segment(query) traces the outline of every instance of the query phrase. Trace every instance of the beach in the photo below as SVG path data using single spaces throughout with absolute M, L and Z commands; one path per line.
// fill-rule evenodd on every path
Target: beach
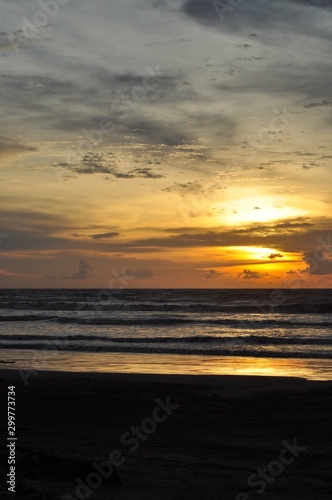
M 42 491 L 40 498 L 48 498 L 46 492 L 51 492 L 64 500 L 79 498 L 126 500 L 196 500 L 301 499 L 314 500 L 331 498 L 332 486 L 330 474 L 332 462 L 332 448 L 330 425 L 332 405 L 332 382 L 291 377 L 125 374 L 106 373 L 24 372 L 24 381 L 17 370 L 4 370 L 0 372 L 1 401 L 5 400 L 8 386 L 15 386 L 17 437 L 17 483 L 24 481 L 19 498 L 38 498 L 36 491 Z M 1 466 L 6 463 L 2 447 Z M 28 496 L 28 486 L 35 493 Z

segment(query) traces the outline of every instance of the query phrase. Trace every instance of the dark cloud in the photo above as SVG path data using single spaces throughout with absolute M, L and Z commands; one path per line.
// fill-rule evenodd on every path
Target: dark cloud
M 63 279 L 74 280 L 81 280 L 89 278 L 93 273 L 93 268 L 87 263 L 81 259 L 78 264 L 78 270 L 72 274 L 70 275 L 63 276 L 62 280 Z
M 238 278 L 249 279 L 260 279 L 269 274 L 265 273 L 262 273 L 245 269 L 245 270 L 238 274 Z
M 260 94 L 260 92 L 273 94 L 277 93 L 302 95 L 306 98 L 314 98 L 318 95 L 328 95 L 332 100 L 332 92 L 328 80 L 327 75 L 330 70 L 327 63 L 317 62 L 316 67 L 312 67 L 311 70 L 304 74 L 302 68 L 298 66 L 288 67 L 287 63 L 280 65 L 267 66 L 263 76 L 261 75 L 257 78 L 253 77 L 249 80 L 244 80 L 241 74 L 234 80 L 230 83 L 217 84 L 216 87 L 224 93 L 226 92 L 233 95 L 240 94 L 247 92 Z M 321 74 L 321 78 L 317 81 L 317 74 Z
M 136 178 L 157 179 L 164 177 L 162 174 L 154 172 L 151 167 L 137 167 L 131 168 L 126 171 L 122 169 L 115 155 L 108 153 L 104 154 L 100 153 L 87 152 L 78 163 L 71 164 L 63 162 L 53 165 L 55 168 L 60 167 L 68 170 L 76 174 L 90 175 L 97 174 L 105 174 L 120 179 L 132 179 Z
M 113 174 L 115 177 L 120 178 L 140 178 L 153 179 L 157 179 L 165 177 L 164 175 L 160 174 L 154 173 L 150 167 L 145 167 L 147 168 L 136 168 L 132 169 L 127 172 L 118 172 Z
M 218 4 L 215 0 L 186 0 L 183 6 L 183 11 L 188 15 L 193 18 L 197 21 L 204 24 L 214 24 L 220 22 L 216 8 Z
M 327 218 L 318 218 L 314 219 L 306 218 L 288 219 L 266 224 L 258 223 L 236 228 L 216 228 L 192 227 L 166 228 L 162 236 L 137 239 L 126 239 L 122 241 L 117 240 L 118 231 L 90 231 L 82 234 L 74 233 L 76 240 L 71 237 L 57 236 L 59 230 L 64 228 L 73 229 L 68 219 L 56 215 L 34 212 L 8 212 L 0 218 L 1 232 L 9 235 L 5 241 L 6 251 L 46 249 L 50 250 L 69 249 L 79 249 L 81 245 L 80 237 L 89 237 L 89 248 L 99 248 L 101 244 L 106 245 L 109 237 L 113 252 L 136 252 L 161 251 L 167 248 L 190 248 L 240 246 L 249 246 L 268 247 L 276 249 L 276 253 L 309 251 L 312 247 L 312 241 L 329 241 L 331 230 L 332 220 Z M 93 238 L 92 235 L 104 235 L 98 238 Z
M 113 238 L 118 236 L 121 234 L 117 232 L 109 232 L 107 233 L 99 233 L 91 235 L 90 236 L 91 238 L 96 240 L 103 239 Z
M 159 227 L 157 232 L 163 231 L 160 237 L 134 238 L 124 237 L 120 240 L 115 237 L 119 232 L 116 228 L 112 232 L 106 228 L 84 228 L 83 234 L 76 234 L 77 240 L 70 236 L 57 236 L 65 228 L 72 231 L 72 226 L 67 219 L 56 215 L 31 212 L 8 212 L 0 218 L 1 233 L 9 235 L 2 243 L 1 248 L 7 252 L 31 251 L 46 250 L 50 251 L 73 250 L 77 252 L 83 247 L 80 237 L 85 237 L 85 246 L 91 250 L 100 251 L 102 245 L 114 253 L 135 254 L 153 252 L 161 252 L 167 249 L 182 249 L 244 246 L 269 247 L 276 250 L 270 257 L 270 261 L 279 258 L 285 252 L 303 253 L 311 251 L 314 241 L 321 245 L 323 251 L 325 247 L 322 242 L 330 242 L 332 220 L 327 218 L 306 218 L 288 219 L 266 224 L 253 224 L 236 228 L 220 227 L 209 228 L 199 227 L 188 227 L 168 228 L 161 231 Z M 330 268 L 330 262 L 326 259 L 319 266 L 318 271 L 312 267 L 313 273 L 326 273 Z M 78 279 L 84 269 L 84 264 L 80 271 L 67 276 L 66 279 Z M 210 262 L 210 266 L 221 266 L 236 265 L 226 261 L 215 263 Z M 155 228 L 148 228 L 150 234 Z M 311 253 L 306 253 L 308 259 Z M 275 254 L 280 256 L 271 258 Z M 132 273 L 137 271 L 128 271 Z
M 205 125 L 204 130 L 209 130 L 217 137 L 221 134 L 228 137 L 233 134 L 236 122 L 217 113 L 205 117 L 203 112 L 192 117 L 179 106 L 176 113 L 182 116 L 171 120 L 159 118 L 164 113 L 153 113 L 159 119 L 151 118 L 151 106 L 166 105 L 173 106 L 177 102 L 182 105 L 185 100 L 199 99 L 201 95 L 192 89 L 184 89 L 181 80 L 182 75 L 159 74 L 158 70 L 155 77 L 148 73 L 139 75 L 133 73 L 113 74 L 108 71 L 98 71 L 86 78 L 86 68 L 80 65 L 77 69 L 77 79 L 68 72 L 63 78 L 39 75 L 31 75 L 24 79 L 10 75 L 3 76 L 5 84 L 3 91 L 4 102 L 10 98 L 12 102 L 12 109 L 17 108 L 23 113 L 28 113 L 29 123 L 44 127 L 42 131 L 55 130 L 82 135 L 82 140 L 91 142 L 87 136 L 102 137 L 96 141 L 101 144 L 115 144 L 120 140 L 128 143 L 138 141 L 146 144 L 176 146 L 193 142 L 201 133 L 200 125 L 208 120 L 211 124 Z M 101 135 L 100 126 L 106 121 L 110 124 Z M 189 119 L 195 122 L 192 126 L 188 126 Z
M 127 269 L 125 272 L 125 276 L 133 277 L 139 279 L 146 279 L 155 276 L 155 272 L 148 268 L 139 268 L 135 270 Z
M 278 258 L 283 258 L 283 255 L 280 253 L 272 253 L 267 257 L 272 260 Z
M 93 235 L 100 234 L 107 238 L 106 234 L 113 234 L 103 228 L 91 226 L 79 229 L 88 234 L 80 234 L 76 233 L 65 236 L 58 236 L 58 233 L 67 229 L 71 231 L 77 228 L 76 223 L 72 224 L 70 218 L 55 213 L 51 214 L 32 211 L 22 209 L 22 211 L 12 211 L 8 210 L 0 215 L 0 224 L 1 230 L 9 236 L 2 242 L 3 250 L 10 251 L 48 250 L 55 251 L 70 249 L 80 250 L 82 247 L 82 242 L 78 239 L 73 241 L 72 237 L 77 238 L 91 238 L 83 243 L 88 248 L 98 249 L 104 243 L 101 238 L 93 238 Z M 0 234 L 0 244 L 1 242 L 1 233 Z
M 42 127 L 44 133 L 49 129 L 54 134 L 58 121 L 68 116 L 68 107 L 70 102 L 76 99 L 77 103 L 81 101 L 79 97 L 80 84 L 68 83 L 67 79 L 56 79 L 33 75 L 15 76 L 2 74 L 0 77 L 0 97 L 3 102 L 3 111 L 8 117 L 8 122 L 16 123 L 15 118 L 18 114 L 23 119 L 28 120 L 30 130 Z M 79 129 L 81 133 L 84 126 L 84 118 L 82 112 L 77 119 L 80 118 Z M 74 118 L 77 112 L 73 112 Z
M 8 236 L 8 235 L 9 234 L 5 233 L 0 232 L 0 245 L 4 239 L 5 240 Z
M 207 183 L 200 180 L 190 181 L 186 183 L 176 183 L 163 189 L 163 191 L 170 192 L 174 192 L 179 193 L 182 197 L 192 196 L 196 197 L 202 200 L 210 200 L 211 195 L 224 188 L 219 184 L 215 183 Z
M 331 102 L 327 100 L 321 100 L 320 102 L 316 102 L 306 103 L 308 104 L 304 105 L 304 108 L 314 108 L 323 106 L 327 106 L 332 103 Z
M 126 243 L 113 243 L 112 246 L 113 251 L 132 251 L 137 252 L 160 251 L 166 248 L 189 248 L 239 246 L 253 246 L 264 247 L 268 246 L 286 252 L 298 252 L 305 251 L 312 246 L 312 241 L 316 241 L 320 238 L 325 239 L 329 237 L 331 220 L 329 219 L 313 220 L 301 218 L 290 220 L 288 219 L 268 224 L 254 224 L 237 229 L 203 228 L 174 228 L 166 229 L 164 233 L 172 233 L 167 237 L 158 237 L 127 241 Z
M 261 92 L 271 94 L 282 93 L 284 102 L 295 95 L 302 95 L 307 99 L 315 99 L 313 106 L 317 105 L 317 96 L 324 96 L 321 105 L 332 100 L 332 93 L 329 76 L 330 72 L 330 64 L 327 59 L 319 58 L 314 62 L 309 62 L 305 72 L 300 61 L 304 54 L 300 54 L 295 65 L 285 52 L 281 58 L 276 53 L 280 40 L 291 35 L 294 39 L 298 36 L 307 37 L 309 32 L 312 38 L 306 42 L 314 47 L 316 42 L 320 39 L 322 44 L 329 46 L 332 38 L 331 33 L 321 22 L 322 11 L 317 8 L 315 12 L 305 6 L 319 7 L 329 7 L 332 3 L 322 2 L 275 2 L 271 0 L 254 0 L 231 3 L 223 0 L 187 0 L 183 5 L 182 11 L 191 19 L 211 29 L 241 37 L 239 42 L 243 42 L 243 38 L 247 37 L 250 43 L 240 43 L 235 46 L 244 59 L 253 56 L 258 60 L 267 53 L 265 49 L 270 49 L 271 53 L 270 63 L 266 57 L 264 68 L 254 73 L 250 71 L 250 77 L 244 78 L 246 71 L 244 60 L 240 66 L 228 68 L 228 74 L 233 78 L 216 83 L 216 87 L 231 97 L 248 92 L 260 95 Z M 259 37 L 249 37 L 252 30 L 255 34 L 259 33 Z M 253 64 L 251 59 L 247 64 Z M 277 60 L 273 61 L 275 55 Z
M 144 110 L 152 104 L 172 103 L 176 100 L 183 101 L 186 97 L 186 93 L 179 86 L 179 75 L 160 74 L 159 67 L 149 68 L 141 74 L 127 73 L 119 74 L 104 70 L 91 68 L 88 75 L 86 66 L 82 64 L 77 67 L 75 76 L 69 72 L 64 76 L 30 75 L 24 79 L 11 75 L 3 75 L 5 85 L 3 90 L 10 97 L 13 107 L 29 112 L 29 122 L 42 121 L 44 129 L 55 130 L 88 135 L 92 131 L 100 133 L 101 123 L 109 122 L 108 129 L 103 132 L 102 143 L 114 143 L 120 139 L 130 142 L 129 136 L 136 135 L 145 143 L 176 145 L 188 140 L 188 136 L 176 128 L 178 123 L 164 123 L 160 120 L 146 118 Z M 187 93 L 188 100 L 193 98 L 194 91 Z
M 148 119 L 141 119 L 139 120 L 132 121 L 126 125 L 129 132 L 135 136 L 140 141 L 149 144 L 158 144 L 170 146 L 177 146 L 191 142 L 194 138 L 181 128 L 179 130 L 179 124 L 176 122 L 170 122 L 164 121 L 164 122 Z
M 273 16 L 273 6 L 267 11 L 262 1 L 256 0 L 250 2 L 242 2 L 233 6 L 228 2 L 221 0 L 187 0 L 183 6 L 183 12 L 199 23 L 210 26 L 223 31 L 232 31 L 246 23 L 247 27 L 247 32 L 250 27 L 257 29 L 263 26 L 264 18 L 268 23 L 268 18 Z
M 139 75 L 131 73 L 115 74 L 108 77 L 108 83 L 111 83 L 111 89 L 118 89 L 122 101 L 121 105 L 133 105 L 139 101 L 148 103 L 161 102 L 166 102 L 170 100 L 172 95 L 176 95 L 179 82 L 180 74 L 175 75 L 163 74 L 160 70 L 160 68 L 153 70 L 150 67 L 150 71 Z
M 0 136 L 0 163 L 3 159 L 7 159 L 9 157 L 16 156 L 27 152 L 31 152 L 36 151 L 36 147 L 25 145 L 15 140 L 3 137 Z
M 309 162 L 309 165 L 308 163 L 304 163 L 302 164 L 302 168 L 305 170 L 309 170 L 313 168 L 319 167 L 322 165 L 316 162 Z
M 326 257 L 320 249 L 316 248 L 315 250 L 308 251 L 304 253 L 303 258 L 307 265 L 308 264 L 306 271 L 313 275 L 323 275 L 332 274 L 332 260 Z
M 184 141 L 180 131 L 175 130 L 176 123 L 165 125 L 161 122 L 144 117 L 144 110 L 152 104 L 167 103 L 185 97 L 183 90 L 178 89 L 178 75 L 161 74 L 159 66 L 145 68 L 140 75 L 130 72 L 121 74 L 112 72 L 97 65 L 88 67 L 82 62 L 76 61 L 75 74 L 68 70 L 62 76 L 55 72 L 51 75 L 39 74 L 30 74 L 24 77 L 9 74 L 1 76 L 0 95 L 4 102 L 10 102 L 10 108 L 4 110 L 9 115 L 14 116 L 14 109 L 29 116 L 29 125 L 43 126 L 43 131 L 57 131 L 77 133 L 81 136 L 84 132 L 99 131 L 101 123 L 106 121 L 112 124 L 103 134 L 103 143 L 117 142 L 120 137 L 129 140 L 132 129 L 146 129 L 146 133 L 137 131 L 143 142 L 150 143 L 156 140 L 158 144 L 178 144 Z M 192 98 L 194 90 L 187 97 Z M 68 61 L 63 61 L 64 69 Z
M 54 215 L 53 217 L 46 214 L 41 215 L 36 212 L 25 213 L 23 212 L 15 217 L 14 212 L 8 212 L 9 217 L 6 226 L 1 219 L 5 219 L 5 213 L 0 220 L 0 225 L 7 235 L 7 239 L 1 239 L 1 232 L 0 235 L 0 242 L 3 251 L 15 252 L 16 251 L 32 251 L 43 250 L 58 251 L 66 249 L 72 249 L 78 251 L 82 248 L 82 243 L 78 238 L 85 238 L 89 237 L 89 240 L 84 242 L 85 246 L 95 250 L 99 249 L 102 244 L 107 244 L 107 240 L 104 242 L 102 238 L 92 238 L 92 234 L 71 234 L 71 237 L 62 236 L 62 237 L 55 235 L 66 227 L 71 228 L 69 220 L 62 217 Z M 72 237 L 77 238 L 77 241 L 73 240 Z
M 251 0 L 250 2 L 242 1 L 234 3 L 221 0 L 186 0 L 182 8 L 183 12 L 198 22 L 203 24 L 212 26 L 223 31 L 228 30 L 233 30 L 244 25 L 248 29 L 252 28 L 256 30 L 269 25 L 276 27 L 279 22 L 292 23 L 299 17 L 299 10 L 292 8 L 292 4 L 301 4 L 307 6 L 331 9 L 331 0 L 292 0 L 288 2 L 273 2 L 273 0 Z M 253 33 L 249 37 L 254 39 L 257 33 Z M 305 11 L 302 15 L 306 15 Z
M 15 41 L 15 34 L 11 34 L 6 32 L 0 32 L 0 50 L 6 50 L 15 49 L 16 46 Z M 12 39 L 10 39 L 10 36 L 12 36 Z
M 223 275 L 223 273 L 220 273 L 212 269 L 205 274 L 205 278 L 208 279 L 214 280 L 214 279 L 218 278 L 218 277 Z
M 45 232 L 49 229 L 55 226 L 63 226 L 66 222 L 66 218 L 60 215 L 44 212 L 40 212 L 36 210 L 30 210 L 27 208 L 24 210 L 11 210 L 9 209 L 4 212 L 0 213 L 0 222 L 8 227 L 22 228 L 26 230 Z
M 302 4 L 307 6 L 314 7 L 324 8 L 331 9 L 332 5 L 332 4 L 331 0 L 291 0 L 292 2 Z
M 249 48 L 252 48 L 252 45 L 248 44 L 240 44 L 242 45 L 237 45 L 236 48 L 247 48 L 245 49 Z
M 231 139 L 233 137 L 236 131 L 237 123 L 233 118 L 221 112 L 209 112 L 200 110 L 199 112 L 187 112 L 185 116 L 181 119 L 186 121 L 186 129 L 191 131 L 190 132 L 191 137 L 196 137 L 196 135 L 203 136 L 206 132 L 210 137 L 213 136 L 220 141 L 220 137 Z M 188 127 L 190 122 L 190 128 Z
M 64 238 L 49 235 L 50 227 L 46 228 L 45 233 L 37 229 L 14 229 L 9 227 L 5 229 L 8 231 L 9 236 L 6 240 L 4 248 L 8 251 L 37 250 L 47 250 L 45 249 L 59 250 L 70 247 L 70 243 Z

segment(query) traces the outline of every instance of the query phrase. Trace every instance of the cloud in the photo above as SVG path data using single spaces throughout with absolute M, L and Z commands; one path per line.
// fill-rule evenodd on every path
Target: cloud
M 130 122 L 129 122 L 127 126 L 131 134 L 135 136 L 139 142 L 143 142 L 149 144 L 159 144 L 171 146 L 176 146 L 188 143 L 194 138 L 188 134 L 188 130 L 184 131 L 177 122 L 160 121 L 144 118 Z
M 112 238 L 116 237 L 120 235 L 120 233 L 116 232 L 110 232 L 106 233 L 99 233 L 91 235 L 90 236 L 91 238 L 96 240 L 103 239 Z
M 122 234 L 116 231 L 108 231 L 106 232 L 100 232 L 91 234 L 83 233 L 72 233 L 72 236 L 76 238 L 90 238 L 94 240 L 100 240 L 105 239 L 114 238 Z M 93 227 L 89 226 L 91 227 L 83 228 L 86 230 L 97 229 L 102 229 L 102 227 L 100 226 Z M 113 226 L 113 228 L 117 228 L 117 226 Z
M 302 4 L 306 6 L 322 8 L 331 9 L 331 0 L 290 0 L 293 2 Z
M 332 274 L 332 260 L 326 257 L 320 249 L 316 249 L 310 251 L 304 252 L 303 256 L 303 260 L 305 261 L 308 266 L 305 271 L 313 275 L 325 275 Z
M 219 190 L 224 188 L 216 183 L 207 183 L 200 180 L 197 180 L 184 183 L 176 183 L 163 189 L 163 191 L 168 192 L 174 192 L 179 193 L 182 197 L 193 196 L 203 199 L 204 198 L 210 200 L 211 195 L 215 194 Z
M 8 236 L 8 234 L 6 233 L 1 233 L 0 231 L 0 243 L 1 245 L 3 239 L 4 241 Z
M 62 280 L 63 279 L 76 280 L 81 280 L 86 279 L 92 275 L 93 273 L 93 268 L 87 263 L 81 259 L 78 264 L 78 270 L 72 274 L 70 275 L 63 276 Z
M 9 236 L 1 242 L 7 251 L 38 250 L 59 250 L 67 247 L 73 247 L 80 248 L 79 242 L 75 245 L 71 243 L 65 236 L 59 236 L 55 233 L 69 225 L 69 219 L 65 216 L 59 214 L 54 211 L 54 213 L 41 212 L 36 210 L 29 210 L 27 205 L 24 209 L 18 210 L 13 210 L 9 208 L 0 213 L 0 222 L 1 232 Z
M 51 228 L 50 226 L 46 227 L 44 233 L 41 228 L 43 224 L 40 224 L 40 228 L 36 227 L 38 223 L 34 228 L 32 223 L 31 225 L 32 229 L 28 228 L 24 229 L 20 229 L 19 226 L 23 224 L 24 217 L 22 212 L 22 222 L 17 222 L 18 229 L 8 225 L 5 229 L 8 231 L 8 238 L 1 243 L 7 251 L 13 251 L 11 252 L 26 250 L 59 250 L 71 246 L 66 238 L 54 236 L 50 234 Z M 78 244 L 76 248 L 80 248 Z M 30 227 L 29 221 L 28 222 Z
M 240 1 L 232 5 L 232 2 L 228 2 L 223 0 L 186 0 L 183 5 L 183 12 L 200 23 L 222 30 L 233 30 L 245 25 L 254 29 L 264 28 L 264 24 L 275 28 L 278 22 L 292 23 L 296 15 L 302 14 L 301 17 L 306 18 L 309 14 L 301 7 L 305 6 L 318 7 L 330 9 L 331 5 L 330 0 L 292 0 L 288 2 L 283 2 L 282 11 L 280 9 L 280 4 L 272 1 L 260 0 L 251 0 L 250 2 Z M 252 39 L 257 37 L 256 33 L 247 36 Z M 303 4 L 298 6 L 295 4 Z
M 248 270 L 243 270 L 242 272 L 238 274 L 238 278 L 242 277 L 244 279 L 260 279 L 264 277 L 269 275 L 266 273 L 262 273 L 254 271 Z
M 326 100 L 322 100 L 320 102 L 316 102 L 306 103 L 308 104 L 304 105 L 304 108 L 314 108 L 323 106 L 327 106 L 332 103 L 331 102 L 331 101 Z
M 155 276 L 155 272 L 148 268 L 139 268 L 135 270 L 133 270 L 129 269 L 125 270 L 125 276 L 134 277 L 134 278 L 143 279 L 151 278 L 151 277 Z
M 146 238 L 138 238 L 118 240 L 112 238 L 112 251 L 130 253 L 161 252 L 169 248 L 203 248 L 245 246 L 268 247 L 277 249 L 275 253 L 308 251 L 312 246 L 312 241 L 317 241 L 317 238 L 325 239 L 329 238 L 332 219 L 326 218 L 298 218 L 277 221 L 272 223 L 262 224 L 258 223 L 236 228 L 224 227 L 175 227 L 162 229 L 158 228 L 158 233 L 162 232 L 161 236 L 150 236 Z M 43 248 L 56 249 L 62 241 L 63 248 L 81 248 L 81 242 L 74 243 L 72 239 L 59 239 L 45 235 L 41 236 L 40 231 L 32 236 L 28 229 L 20 238 L 21 242 L 19 249 L 34 248 Z M 17 245 L 11 235 L 8 241 L 8 250 L 13 248 L 18 249 Z M 90 244 L 102 244 L 97 240 L 92 240 Z M 156 228 L 149 228 L 149 232 L 151 235 Z M 140 230 L 143 228 L 135 228 Z
M 186 91 L 179 87 L 179 75 L 157 75 L 152 90 L 145 90 L 143 84 L 152 77 L 148 75 L 134 75 L 129 73 L 121 75 L 113 74 L 109 71 L 104 73 L 99 71 L 94 77 L 96 86 L 92 87 L 82 82 L 63 82 L 59 80 L 39 80 L 44 88 L 38 91 L 38 95 L 47 97 L 51 89 L 57 93 L 59 101 L 59 109 L 54 109 L 52 122 L 47 123 L 47 127 L 55 127 L 58 131 L 67 132 L 76 132 L 92 143 L 114 144 L 120 141 L 132 143 L 134 138 L 137 142 L 146 144 L 175 146 L 190 142 L 193 138 L 189 132 L 189 128 L 182 126 L 181 120 L 176 119 L 165 119 L 162 112 L 158 111 L 159 107 L 168 106 L 177 101 L 182 104 L 187 100 L 191 101 L 195 94 L 194 90 Z M 63 110 L 69 98 L 72 103 L 77 103 L 77 109 L 68 116 Z M 112 87 L 112 96 L 107 102 L 103 98 L 104 88 Z M 82 110 L 80 105 L 83 99 L 90 103 L 89 110 Z M 149 115 L 151 106 L 155 106 L 154 118 Z M 103 123 L 107 123 L 102 132 L 99 126 Z M 90 96 L 94 96 L 93 103 Z
M 224 274 L 216 271 L 212 269 L 205 274 L 205 278 L 207 279 L 211 279 L 213 280 Z
M 151 167 L 143 166 L 136 167 L 125 170 L 120 167 L 120 163 L 117 158 L 117 156 L 112 153 L 97 153 L 89 152 L 83 156 L 81 160 L 77 163 L 70 164 L 66 162 L 62 162 L 52 165 L 56 168 L 60 167 L 68 170 L 76 174 L 88 175 L 101 174 L 106 174 L 115 178 L 122 179 L 133 179 L 137 178 L 154 179 L 159 179 L 165 177 L 163 174 L 157 173 Z
M 12 34 L 4 32 L 0 32 L 0 50 L 4 50 L 15 49 L 16 44 L 12 42 L 11 41 L 9 37 Z
M 165 177 L 164 175 L 160 174 L 154 173 L 150 167 L 147 167 L 143 168 L 135 168 L 128 172 L 130 173 L 135 177 L 140 178 L 153 179 L 157 179 Z
M 6 160 L 11 157 L 20 155 L 25 153 L 30 152 L 36 151 L 36 148 L 31 146 L 25 145 L 15 140 L 3 137 L 0 136 L 0 162 Z
M 277 258 L 281 258 L 284 256 L 280 253 L 272 253 L 267 257 L 272 260 Z
M 188 0 L 183 3 L 182 10 L 189 20 L 199 23 L 208 37 L 208 30 L 217 32 L 220 37 L 220 46 L 228 46 L 229 54 L 232 61 L 227 69 L 228 78 L 216 77 L 215 88 L 220 89 L 220 98 L 231 102 L 245 96 L 249 99 L 255 95 L 268 94 L 273 101 L 277 95 L 282 95 L 284 105 L 294 106 L 294 96 L 303 97 L 307 102 L 309 98 L 313 100 L 313 106 L 324 105 L 332 99 L 331 87 L 328 77 L 330 65 L 324 52 L 321 57 L 319 47 L 330 45 L 331 34 L 328 28 L 330 24 L 331 1 L 289 1 L 277 2 L 262 0 L 255 0 L 235 2 L 229 2 L 222 0 Z M 299 61 L 306 58 L 304 48 L 298 56 L 298 63 L 294 65 L 286 54 L 286 42 L 289 48 L 289 55 L 296 53 L 299 39 L 305 39 L 315 54 L 315 60 L 310 58 L 305 73 Z M 238 109 L 233 116 L 235 122 L 242 122 Z M 256 71 L 249 70 L 249 65 L 259 65 Z M 328 13 L 319 8 L 309 8 L 319 6 L 328 8 Z M 320 103 L 316 102 L 318 95 L 324 97 Z M 253 32 L 259 36 L 253 37 L 249 34 Z M 305 107 L 311 108 L 310 101 Z M 251 78 L 244 78 L 248 73 Z M 234 64 L 234 60 L 240 62 Z
M 148 237 L 132 237 L 125 235 L 120 239 L 116 239 L 121 233 L 118 227 L 87 226 L 73 235 L 72 230 L 78 226 L 68 214 L 64 216 L 59 214 L 34 211 L 14 211 L 7 209 L 0 217 L 1 233 L 9 235 L 2 242 L 2 246 L 8 251 L 43 250 L 56 251 L 69 249 L 77 252 L 83 247 L 81 238 L 85 238 L 84 249 L 100 251 L 102 245 L 111 244 L 112 252 L 160 252 L 170 248 L 186 248 L 250 246 L 273 248 L 276 253 L 309 251 L 312 247 L 312 242 L 319 238 L 324 239 L 330 239 L 332 218 L 324 217 L 319 218 L 301 217 L 276 221 L 275 222 L 250 224 L 239 227 L 216 226 L 207 228 L 199 226 L 171 227 L 162 229 L 157 227 L 150 227 Z M 141 227 L 133 228 L 141 232 Z M 63 229 L 69 231 L 65 235 Z
M 5 214 L 3 230 L 11 235 L 0 247 L 18 253 L 56 255 L 60 258 L 118 252 L 124 255 L 151 252 L 165 252 L 170 260 L 189 253 L 200 261 L 195 267 L 201 279 L 214 279 L 220 263 L 209 259 L 214 252 L 194 251 L 190 249 L 242 246 L 271 247 L 276 255 L 266 253 L 260 271 L 280 259 L 289 262 L 288 252 L 294 252 L 295 257 L 314 248 L 316 237 L 328 235 L 332 221 L 313 217 L 255 224 L 248 223 L 251 217 L 264 220 L 267 196 L 274 203 L 295 209 L 288 213 L 330 213 L 329 164 L 323 165 L 322 153 L 329 151 L 327 122 L 332 100 L 331 61 L 329 57 L 331 14 L 328 9 L 332 1 L 314 0 L 252 0 L 248 1 L 206 0 L 114 0 L 110 10 L 108 0 L 98 0 L 98 10 L 88 0 L 80 0 L 81 14 L 78 19 L 75 2 L 69 2 L 53 19 L 44 39 L 32 39 L 15 50 L 1 50 L 4 66 L 0 76 L 1 127 L 11 139 L 0 137 L 0 159 L 14 158 L 21 153 L 19 168 L 1 171 L 7 208 L 17 207 L 17 217 Z M 23 15 L 31 20 L 36 11 L 35 0 L 18 0 L 6 3 L 8 19 L 1 19 L 0 50 L 9 45 L 8 32 L 17 28 Z M 292 120 L 281 136 L 270 131 L 266 144 L 260 141 L 256 150 L 257 158 L 250 164 L 247 150 L 238 147 L 246 142 L 246 134 L 264 137 L 277 109 L 288 109 L 283 117 Z M 251 261 L 238 261 L 232 250 L 226 249 L 221 265 L 242 265 L 236 270 L 255 270 Z M 68 182 L 59 186 L 46 167 L 54 158 Z M 137 265 L 161 269 L 152 259 L 138 262 L 134 259 L 126 262 L 134 275 Z M 153 206 L 151 229 L 145 232 L 132 225 L 145 224 L 148 208 Z M 103 120 L 109 120 L 113 126 L 103 132 L 99 129 Z M 223 21 L 216 7 L 229 6 Z M 310 152 L 321 165 L 311 163 L 307 149 L 310 135 Z M 46 220 L 39 212 L 58 214 L 57 218 Z M 104 224 L 98 227 L 80 227 L 88 221 Z M 61 276 L 55 264 L 44 271 Z M 157 69 L 155 79 L 146 68 L 146 63 Z M 255 194 L 245 206 L 242 202 L 250 191 Z M 68 275 L 72 276 L 80 272 L 69 264 Z M 28 154 L 33 144 L 38 144 L 38 154 Z M 110 220 L 121 220 L 121 227 L 106 224 Z M 314 176 L 313 166 L 321 166 L 321 175 Z M 67 148 L 74 152 L 72 161 L 66 157 Z M 78 195 L 82 202 L 79 209 L 73 205 Z M 305 203 L 314 192 L 315 203 Z M 26 213 L 29 207 L 35 207 L 35 213 Z M 183 249 L 175 253 L 166 249 Z M 26 159 L 33 158 L 33 166 Z
M 128 251 L 132 249 L 144 251 L 171 248 L 187 248 L 245 246 L 266 246 L 290 252 L 298 252 L 299 248 L 305 250 L 312 244 L 312 241 L 318 237 L 324 238 L 330 234 L 329 230 L 325 228 L 330 219 L 319 220 L 304 218 L 299 218 L 295 219 L 289 219 L 263 224 L 253 224 L 240 228 L 211 228 L 197 227 L 171 228 L 165 229 L 165 233 L 171 233 L 170 236 L 158 237 L 154 237 L 132 240 L 122 243 L 114 243 L 113 247 L 114 251 Z

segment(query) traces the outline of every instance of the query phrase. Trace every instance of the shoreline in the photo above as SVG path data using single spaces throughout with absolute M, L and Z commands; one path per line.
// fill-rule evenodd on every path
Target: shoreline
M 23 370 L 16 368 L 4 368 L 0 367 L 0 379 L 23 380 L 19 372 L 23 372 L 31 382 L 38 379 L 55 379 L 71 378 L 80 380 L 86 378 L 104 381 L 110 380 L 128 382 L 146 382 L 161 383 L 181 385 L 181 384 L 202 385 L 220 385 L 241 386 L 241 384 L 259 387 L 268 391 L 276 388 L 283 388 L 289 389 L 290 387 L 307 389 L 312 387 L 327 386 L 332 385 L 332 380 L 314 380 L 303 377 L 295 376 L 272 375 L 210 374 L 194 374 L 156 373 L 118 372 L 111 372 L 48 370 L 32 370 L 34 369 Z
M 223 357 L 209 356 L 165 354 L 121 353 L 92 353 L 68 352 L 56 350 L 37 351 L 33 350 L 2 350 L 0 352 L 0 369 L 50 371 L 73 372 L 116 373 L 167 374 L 181 375 L 228 376 L 234 375 L 241 376 L 260 376 L 293 377 L 325 381 L 332 380 L 332 361 L 327 359 L 287 358 L 277 358 L 222 356 Z

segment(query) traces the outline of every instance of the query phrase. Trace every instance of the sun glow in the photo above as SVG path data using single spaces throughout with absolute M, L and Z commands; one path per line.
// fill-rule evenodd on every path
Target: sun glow
M 298 260 L 298 255 L 289 253 L 281 251 L 274 248 L 267 247 L 245 246 L 238 246 L 236 247 L 228 247 L 227 252 L 231 253 L 237 257 L 237 260 L 252 261 L 257 264 L 261 263 L 272 262 L 279 263 L 291 260 Z
M 247 246 L 249 247 L 241 247 L 241 250 L 246 253 L 246 257 L 251 259 L 258 260 L 279 260 L 283 258 L 284 258 L 284 254 L 276 249 L 263 247 L 264 248 L 258 247 L 253 247 Z
M 303 211 L 304 210 L 286 205 L 284 200 L 274 200 L 267 196 L 265 197 L 258 196 L 254 197 L 247 197 L 236 200 L 229 206 L 227 211 L 223 211 L 223 221 L 228 224 L 251 223 L 256 223 L 260 222 L 264 223 L 281 219 L 285 219 L 303 216 L 307 213 Z

